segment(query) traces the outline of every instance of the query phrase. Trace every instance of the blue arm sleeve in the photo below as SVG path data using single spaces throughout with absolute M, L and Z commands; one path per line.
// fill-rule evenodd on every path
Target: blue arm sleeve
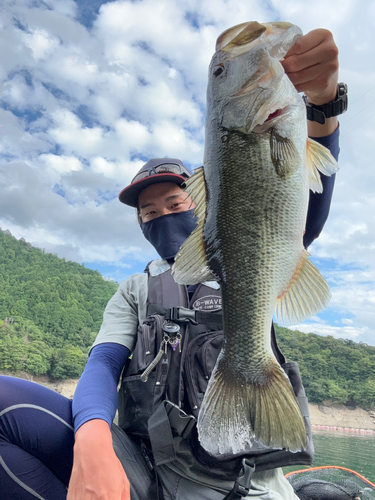
M 330 208 L 331 202 L 335 179 L 335 174 L 329 177 L 321 174 L 323 189 L 323 193 L 314 193 L 310 192 L 309 204 L 308 209 L 305 234 L 303 240 L 306 249 L 320 234 L 328 217 Z M 331 153 L 337 161 L 339 153 L 339 129 L 338 129 L 330 135 L 325 137 L 312 138 L 330 150 Z
M 72 407 L 74 426 L 75 432 L 82 425 L 88 421 L 94 419 L 99 419 L 104 420 L 111 426 L 117 407 L 117 387 L 122 370 L 128 358 L 130 353 L 129 349 L 122 345 L 114 343 L 103 343 L 95 346 L 92 351 L 83 373 L 79 381 L 74 395 Z

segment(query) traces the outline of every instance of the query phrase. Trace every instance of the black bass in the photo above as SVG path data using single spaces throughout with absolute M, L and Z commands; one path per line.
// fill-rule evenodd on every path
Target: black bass
M 327 284 L 314 265 L 310 262 L 302 241 L 305 227 L 310 190 L 322 192 L 319 171 L 329 176 L 338 170 L 336 161 L 324 147 L 307 138 L 306 110 L 303 101 L 286 75 L 280 61 L 303 33 L 298 27 L 287 23 L 265 23 L 249 22 L 229 29 L 218 38 L 216 50 L 209 68 L 204 165 L 188 180 L 186 189 L 196 204 L 197 228 L 181 247 L 174 265 L 174 278 L 178 283 L 190 284 L 216 279 L 220 284 L 222 292 L 224 336 L 224 344 L 209 382 L 198 418 L 198 431 L 201 444 L 211 455 L 229 455 L 263 447 L 300 451 L 306 447 L 306 432 L 302 415 L 288 379 L 272 353 L 270 342 L 270 334 L 273 312 L 279 324 L 295 324 L 315 314 L 326 306 L 330 299 L 330 292 Z

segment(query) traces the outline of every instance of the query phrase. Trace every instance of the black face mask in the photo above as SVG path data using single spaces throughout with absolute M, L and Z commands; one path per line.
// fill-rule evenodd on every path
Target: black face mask
M 163 260 L 173 260 L 183 242 L 188 238 L 196 226 L 197 219 L 194 215 L 194 209 L 170 214 L 159 217 L 145 223 L 141 222 L 140 227 L 145 237 L 154 247 Z

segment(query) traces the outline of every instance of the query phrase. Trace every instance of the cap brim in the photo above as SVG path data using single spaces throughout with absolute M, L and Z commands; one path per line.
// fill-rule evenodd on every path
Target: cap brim
M 188 179 L 183 176 L 171 173 L 159 173 L 161 174 L 152 175 L 139 180 L 131 184 L 122 190 L 119 194 L 119 198 L 120 202 L 135 208 L 138 206 L 138 198 L 140 193 L 147 187 L 154 184 L 165 182 L 172 182 L 181 185 Z

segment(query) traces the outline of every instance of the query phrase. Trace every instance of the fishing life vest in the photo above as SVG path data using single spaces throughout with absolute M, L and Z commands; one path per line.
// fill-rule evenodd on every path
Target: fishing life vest
M 198 285 L 190 299 L 186 286 L 177 284 L 172 277 L 170 269 L 156 276 L 151 276 L 148 265 L 148 285 L 147 318 L 139 328 L 135 349 L 124 370 L 119 395 L 119 426 L 129 434 L 151 443 L 155 465 L 171 463 L 183 456 L 185 461 L 188 456 L 189 468 L 196 472 L 208 474 L 212 477 L 235 479 L 244 457 L 256 466 L 257 471 L 298 464 L 308 465 L 312 463 L 313 449 L 308 405 L 297 363 L 286 361 L 277 344 L 273 324 L 271 334 L 271 342 L 273 353 L 289 378 L 305 422 L 307 438 L 307 449 L 300 452 L 293 453 L 284 449 L 278 450 L 267 448 L 260 443 L 248 451 L 229 458 L 222 459 L 211 456 L 200 446 L 196 426 L 196 421 L 208 382 L 223 343 L 221 300 L 220 290 L 216 283 Z

